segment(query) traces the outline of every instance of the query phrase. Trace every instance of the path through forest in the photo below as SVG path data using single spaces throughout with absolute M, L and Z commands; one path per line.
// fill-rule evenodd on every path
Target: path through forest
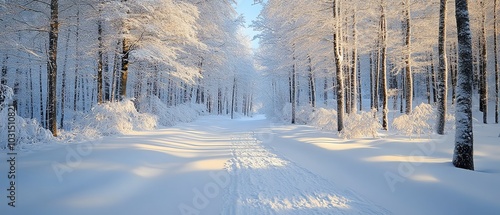
M 253 132 L 240 134 L 232 138 L 232 157 L 226 165 L 231 177 L 231 185 L 228 189 L 224 214 L 246 214 L 250 215 L 257 214 L 265 215 L 282 214 L 389 214 L 389 212 L 366 201 L 354 192 L 325 179 L 274 153 L 262 144 L 258 137 L 263 134 Z M 264 135 L 272 135 L 270 132 Z
M 477 171 L 466 171 L 450 167 L 451 150 L 449 135 L 438 140 L 419 139 L 411 141 L 406 138 L 374 138 L 351 140 L 340 139 L 330 132 L 319 131 L 309 126 L 274 124 L 263 116 L 231 120 L 220 116 L 205 116 L 194 122 L 157 130 L 136 132 L 128 135 L 109 137 L 94 142 L 50 147 L 31 152 L 22 152 L 17 156 L 16 195 L 16 208 L 7 207 L 7 199 L 0 200 L 0 214 L 74 214 L 153 214 L 373 214 L 462 214 L 466 212 L 485 214 L 500 212 L 500 206 L 496 203 L 499 190 L 500 173 L 494 169 L 500 162 L 496 157 L 500 152 L 500 148 L 494 144 L 498 137 L 485 134 L 488 129 L 478 130 L 481 144 L 475 147 Z M 411 168 L 403 176 L 397 172 L 401 166 Z M 426 154 L 411 162 L 406 159 L 415 159 L 415 152 Z M 0 165 L 0 172 L 8 172 L 6 165 Z M 396 177 L 391 181 L 386 179 L 387 172 Z M 0 183 L 0 190 L 7 190 L 6 183 Z M 7 160 L 2 153 L 0 160 Z

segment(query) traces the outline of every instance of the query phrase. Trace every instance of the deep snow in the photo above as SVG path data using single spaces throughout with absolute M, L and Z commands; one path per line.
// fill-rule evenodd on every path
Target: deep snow
M 173 214 L 272 214 L 493 214 L 500 214 L 498 195 L 500 191 L 500 166 L 499 125 L 475 125 L 475 156 L 476 172 L 454 168 L 451 164 L 453 149 L 453 134 L 411 140 L 406 137 L 381 133 L 381 138 L 369 138 L 346 140 L 340 138 L 332 132 L 320 131 L 310 126 L 285 125 L 275 124 L 261 116 L 232 120 L 226 117 L 206 116 L 194 122 L 158 130 L 134 132 L 123 136 L 105 137 L 97 141 L 80 144 L 60 145 L 31 152 L 22 152 L 17 156 L 16 197 L 16 208 L 7 207 L 8 199 L 4 197 L 0 201 L 1 214 Z M 2 151 L 0 155 L 0 172 L 5 178 L 8 171 L 6 152 Z M 7 180 L 1 180 L 0 189 L 7 195 Z

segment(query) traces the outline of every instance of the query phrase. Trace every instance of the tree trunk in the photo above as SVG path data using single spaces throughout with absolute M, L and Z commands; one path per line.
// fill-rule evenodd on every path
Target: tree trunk
M 123 38 L 122 43 L 122 55 L 121 64 L 120 83 L 120 100 L 122 100 L 126 98 L 127 88 L 128 70 L 129 62 L 129 42 L 127 38 Z
M 118 93 L 119 79 L 118 80 L 119 60 L 119 51 L 121 42 L 119 39 L 116 45 L 115 52 L 113 60 L 113 68 L 112 77 L 111 84 L 112 82 L 111 91 L 111 100 L 112 102 L 116 101 Z
M 452 162 L 455 167 L 474 170 L 473 153 L 473 136 L 472 113 L 472 87 L 473 73 L 472 50 L 472 42 L 468 9 L 467 0 L 456 0 L 456 14 L 455 12 L 457 26 L 458 40 L 458 67 L 457 100 L 455 118 L 456 116 L 456 128 L 454 153 Z
M 452 88 L 452 104 L 455 105 L 456 101 L 456 92 L 458 79 L 457 75 L 458 71 L 458 61 L 457 44 L 455 43 L 453 43 L 452 48 L 452 59 L 451 57 L 452 62 L 450 68 L 451 68 L 451 72 L 452 78 L 451 76 Z
M 235 77 L 233 81 L 232 92 L 231 107 L 231 119 L 234 119 L 234 115 L 235 101 L 236 85 L 236 79 Z
M 43 127 L 47 128 L 47 123 L 45 115 L 46 115 L 46 109 L 44 109 L 43 93 L 42 84 L 42 67 L 40 64 L 39 69 L 39 84 L 40 102 L 40 121 Z
M 357 79 L 358 87 L 357 91 L 359 100 L 359 111 L 361 111 L 363 110 L 362 105 L 363 107 L 362 96 L 362 92 L 361 79 L 360 62 L 359 55 L 357 55 Z
M 374 107 L 377 111 L 378 113 L 379 109 L 380 91 L 380 66 L 381 59 L 380 61 L 381 56 L 380 51 L 381 53 L 380 41 L 380 37 L 377 42 L 377 49 L 374 65 L 375 65 L 374 76 L 374 90 L 373 88 L 374 96 Z M 380 29 L 381 31 L 380 27 L 379 25 L 379 31 Z M 378 33 L 381 34 L 381 32 Z M 381 23 L 378 24 L 380 25 Z
M 80 93 L 78 87 L 79 80 L 80 76 L 79 71 L 79 60 L 75 61 L 75 71 L 74 69 L 75 79 L 74 84 L 73 111 L 79 110 L 78 109 L 77 103 L 79 98 Z M 80 24 L 80 20 L 79 13 L 80 15 L 80 10 L 78 9 L 76 16 L 76 28 L 75 35 L 76 33 L 75 40 L 75 56 L 79 56 L 80 55 L 79 50 L 79 36 Z
M 370 79 L 370 108 L 373 109 L 374 109 L 374 80 L 373 82 L 374 70 L 373 59 L 374 55 L 372 51 L 370 54 L 369 65 L 370 63 L 370 71 L 369 75 Z
M 111 86 L 110 82 L 109 65 L 109 58 L 107 53 L 105 53 L 103 57 L 103 73 L 104 97 L 104 101 L 110 101 L 111 99 Z
M 293 56 L 293 61 L 291 82 L 291 99 L 292 113 L 291 124 L 295 124 L 296 122 L 296 107 L 297 103 L 296 88 L 296 71 L 295 60 L 295 56 Z
M 68 28 L 68 33 L 66 39 L 64 60 L 63 67 L 62 75 L 61 80 L 62 78 L 61 91 L 61 110 L 60 127 L 61 129 L 64 128 L 65 107 L 66 93 L 66 72 L 68 56 L 68 50 L 70 38 L 70 34 L 71 32 Z
M 33 72 L 31 66 L 31 60 L 29 64 L 30 65 L 29 74 L 29 89 L 31 93 L 30 94 L 30 118 L 33 119 L 34 117 L 34 99 L 33 94 L 34 96 L 33 78 L 32 74 Z
M 357 88 L 357 80 L 358 76 L 357 73 L 358 68 L 357 67 L 358 62 L 357 61 L 357 28 L 356 30 L 357 23 L 356 10 L 357 12 L 356 8 L 353 12 L 353 22 L 352 31 L 354 43 L 352 51 L 352 58 L 351 85 L 351 112 L 357 113 L 357 95 L 358 97 Z
M 103 103 L 103 47 L 102 28 L 102 21 L 100 18 L 98 21 L 98 58 L 97 67 L 98 65 L 97 72 L 97 101 L 98 105 Z
M 344 104 L 345 100 L 344 95 L 344 80 L 342 68 L 342 61 L 340 51 L 340 36 L 339 34 L 341 26 L 340 25 L 340 20 L 338 12 L 339 10 L 337 0 L 333 0 L 333 18 L 336 24 L 333 34 L 333 41 L 334 57 L 336 70 L 337 90 L 337 120 L 338 130 L 340 133 L 343 129 L 344 112 L 345 110 Z
M 310 93 L 309 94 L 310 98 L 309 100 L 312 107 L 315 108 L 316 104 L 316 98 L 315 83 L 315 79 L 313 74 L 312 67 L 311 59 L 312 58 L 308 57 L 309 66 L 308 70 L 309 70 L 308 76 L 309 82 L 309 89 Z
M 130 46 L 127 34 L 129 33 L 128 24 L 124 20 L 122 32 L 123 36 L 122 41 L 122 53 L 121 64 L 120 85 L 120 100 L 126 99 L 127 89 L 128 70 L 129 64 L 129 60 Z M 121 1 L 126 2 L 126 0 Z M 127 14 L 129 13 L 127 10 Z
M 432 65 L 427 67 L 427 77 L 425 77 L 426 85 L 426 93 L 428 104 L 431 104 L 431 84 L 432 68 L 431 70 Z M 432 57 L 430 57 L 431 62 L 432 61 Z
M 446 26 L 447 0 L 440 0 L 440 10 L 439 27 L 438 50 L 439 64 L 437 76 L 438 83 L 437 84 L 438 96 L 437 94 L 438 101 L 437 111 L 438 109 L 437 132 L 438 134 L 443 135 L 444 133 L 446 117 L 447 107 L 447 73 L 447 67 L 446 44 Z
M 433 57 L 431 52 L 431 72 L 430 70 L 431 78 L 432 96 L 433 102 L 434 104 L 437 103 L 437 92 L 436 73 L 434 63 Z
M 328 78 L 325 77 L 324 81 L 324 85 L 323 87 L 324 91 L 323 93 L 324 101 L 324 105 L 327 106 L 328 106 Z
M 411 65 L 411 24 L 410 19 L 411 21 L 410 12 L 410 0 L 406 0 L 405 3 L 405 10 L 404 14 L 405 24 L 405 42 L 406 50 L 405 61 L 406 69 L 405 67 L 406 74 L 405 87 L 406 85 L 405 91 L 406 89 L 406 107 L 405 112 L 406 114 L 410 114 L 412 110 L 413 90 L 413 85 Z
M 220 87 L 218 89 L 217 101 L 218 115 L 222 115 L 223 111 L 223 104 L 222 91 Z
M 0 84 L 5 85 L 7 85 L 7 69 L 8 71 L 7 62 L 9 57 L 8 54 L 5 54 L 4 61 L 3 59 L 2 65 L 3 63 L 0 75 Z
M 494 30 L 493 36 L 494 44 L 494 55 L 495 85 L 495 123 L 498 124 L 499 122 L 499 75 L 498 54 L 499 50 L 498 49 L 498 41 L 497 37 L 498 33 L 497 26 L 497 12 L 498 0 L 494 0 L 494 22 L 493 26 Z
M 58 19 L 58 0 L 51 0 L 50 6 L 51 10 L 51 14 L 49 36 L 49 41 L 48 60 L 47 64 L 48 78 L 48 96 L 47 100 L 48 106 L 48 128 L 56 138 L 57 134 L 57 85 L 57 52 L 59 24 Z
M 382 126 L 384 130 L 388 130 L 388 115 L 387 82 L 386 60 L 387 44 L 387 24 L 385 10 L 386 4 L 385 0 L 382 0 L 381 11 L 381 60 L 381 66 L 380 73 L 381 77 L 382 99 L 383 117 L 382 122 Z
M 480 1 L 482 17 L 481 34 L 481 39 L 480 37 L 481 45 L 481 54 L 480 61 L 478 61 L 482 64 L 480 66 L 481 80 L 479 80 L 481 83 L 481 91 L 480 89 L 481 94 L 480 96 L 482 108 L 481 107 L 483 114 L 483 124 L 487 124 L 488 102 L 488 83 L 487 78 L 488 80 L 487 67 L 487 55 L 486 42 L 487 44 L 486 35 L 486 26 L 485 22 L 486 16 L 485 11 L 484 0 L 483 0 L 481 1 Z

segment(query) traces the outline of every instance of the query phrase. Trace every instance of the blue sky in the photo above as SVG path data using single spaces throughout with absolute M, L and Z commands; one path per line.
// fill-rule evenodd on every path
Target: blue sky
M 246 27 L 243 32 L 248 35 L 251 40 L 255 34 L 259 33 L 252 30 L 254 29 L 248 27 L 256 18 L 259 14 L 262 7 L 260 4 L 253 4 L 254 0 L 238 0 L 237 8 L 236 9 L 239 14 L 243 14 L 245 18 L 246 24 L 245 23 Z M 256 40 L 252 41 L 252 48 L 257 48 L 258 46 L 258 42 L 259 41 Z

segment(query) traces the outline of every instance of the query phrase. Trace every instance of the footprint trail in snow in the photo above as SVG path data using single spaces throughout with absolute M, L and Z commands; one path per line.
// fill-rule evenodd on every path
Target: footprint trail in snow
M 226 168 L 231 177 L 231 183 L 225 194 L 226 201 L 223 214 L 247 215 L 296 214 L 391 214 L 388 211 L 365 200 L 350 190 L 339 187 L 290 161 L 280 157 L 267 149 L 251 134 L 241 134 L 232 138 L 232 157 L 226 164 Z

